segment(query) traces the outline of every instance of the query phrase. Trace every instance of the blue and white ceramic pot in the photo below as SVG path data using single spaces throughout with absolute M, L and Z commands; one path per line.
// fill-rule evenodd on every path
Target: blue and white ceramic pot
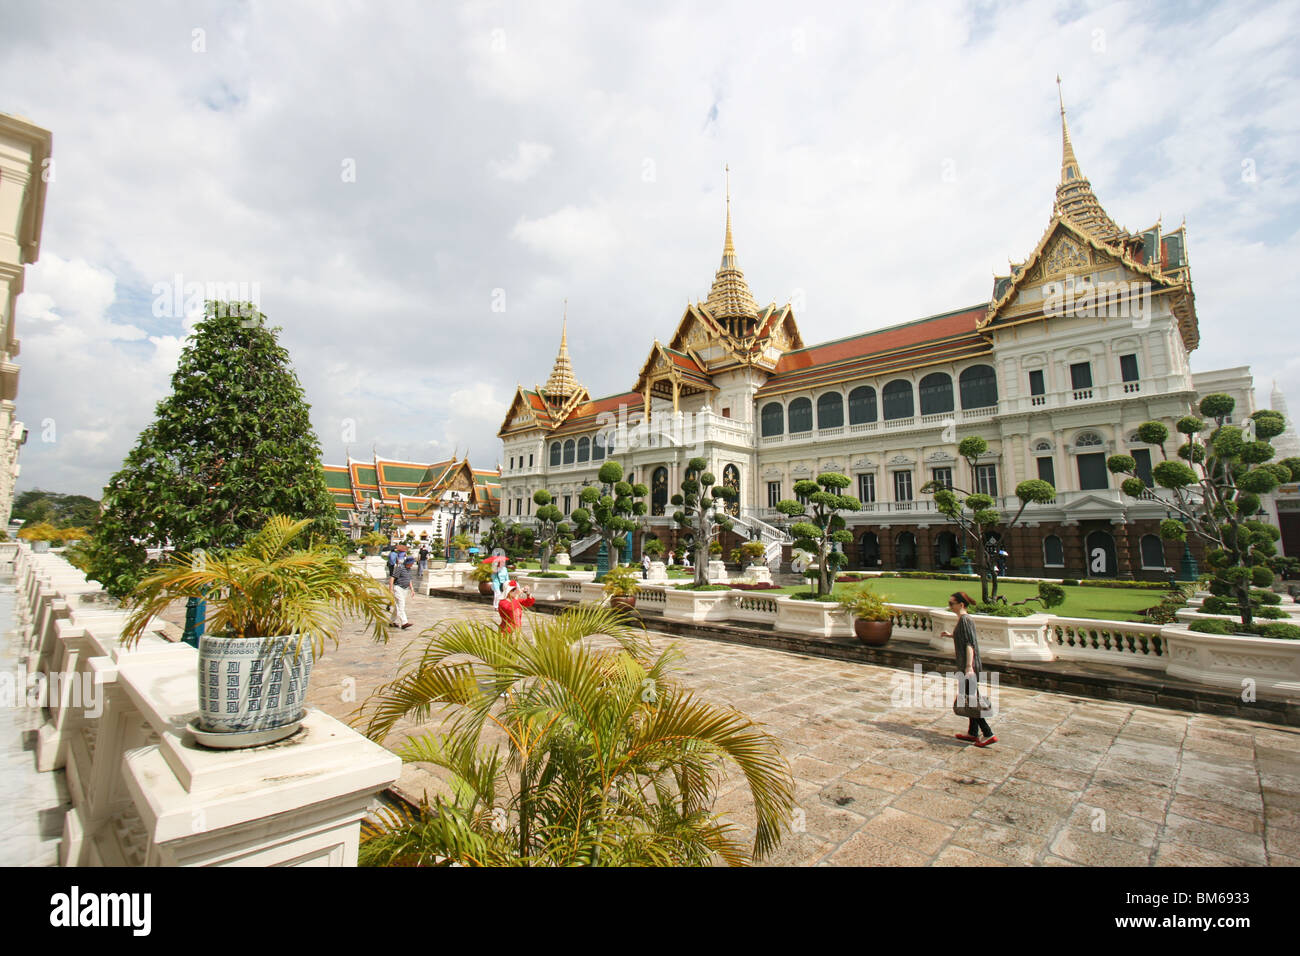
M 238 639 L 218 638 L 205 635 L 199 639 L 199 729 L 212 733 L 256 733 L 290 725 L 302 719 L 308 682 L 313 662 L 313 653 L 310 641 L 303 641 L 300 649 L 297 636 Z

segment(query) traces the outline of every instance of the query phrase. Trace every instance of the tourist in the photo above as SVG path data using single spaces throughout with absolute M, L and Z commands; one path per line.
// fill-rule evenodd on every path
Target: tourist
M 493 572 L 490 580 L 493 593 L 493 606 L 496 610 L 505 595 L 510 572 L 507 565 L 507 558 L 503 556 L 496 556 L 491 559 L 493 566 Z
M 422 578 L 426 574 L 429 558 L 431 553 L 429 548 L 427 542 L 422 541 L 419 550 L 419 562 L 418 566 L 419 574 Z
M 997 572 L 999 577 L 1005 577 L 1007 570 L 1007 566 L 1009 555 L 1007 551 L 1003 548 L 999 548 L 997 554 Z
M 405 558 L 408 547 L 404 544 L 399 544 L 390 550 L 387 563 L 387 576 L 391 579 L 399 565 Z
M 393 619 L 389 627 L 410 628 L 411 624 L 407 618 L 405 607 L 407 598 L 411 592 L 413 571 L 416 561 L 413 557 L 405 557 L 400 565 L 394 572 L 391 583 L 391 589 L 394 599 Z
M 536 601 L 526 589 L 521 589 L 516 581 L 511 580 L 506 583 L 505 596 L 498 602 L 497 609 L 501 618 L 499 628 L 502 633 L 513 633 L 522 627 L 524 608 L 532 607 Z
M 968 613 L 968 607 L 975 602 L 971 597 L 963 592 L 955 592 L 949 597 L 948 608 L 957 615 L 957 622 L 952 632 L 942 632 L 941 637 L 953 637 L 956 664 L 963 689 L 958 695 L 959 701 L 963 696 L 975 706 L 980 705 L 978 690 L 981 667 L 979 651 L 974 625 Z M 997 741 L 985 718 L 986 710 L 981 709 L 978 716 L 969 716 L 968 733 L 955 735 L 957 739 L 974 743 L 981 748 Z
M 643 553 L 642 563 L 643 573 L 643 579 L 648 579 L 649 569 L 650 571 L 651 560 L 649 555 Z

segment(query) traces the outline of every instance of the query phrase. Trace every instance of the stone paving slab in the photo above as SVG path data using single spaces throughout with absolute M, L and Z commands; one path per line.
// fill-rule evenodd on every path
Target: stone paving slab
M 948 707 L 896 706 L 892 690 L 902 672 L 886 667 L 650 631 L 656 649 L 675 643 L 685 652 L 676 677 L 714 702 L 735 706 L 778 738 L 796 779 L 798 811 L 773 865 L 1064 865 L 1117 866 L 1294 865 L 1300 857 L 1300 728 L 1006 686 L 1000 687 L 1000 713 L 991 722 L 1000 743 L 981 750 L 952 737 L 966 728 Z M 407 603 L 414 627 L 377 646 L 354 625 L 314 669 L 309 702 L 344 720 L 375 686 L 396 676 L 400 654 L 427 627 L 449 617 L 495 620 L 490 605 L 415 594 Z M 726 778 L 717 807 L 741 827 L 753 828 L 752 808 L 738 779 Z M 413 796 L 440 786 L 436 772 L 408 764 L 398 786 Z M 408 735 L 437 728 L 403 725 L 387 744 L 392 748 Z

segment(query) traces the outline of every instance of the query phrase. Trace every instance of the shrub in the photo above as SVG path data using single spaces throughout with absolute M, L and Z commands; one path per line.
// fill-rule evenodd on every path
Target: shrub
M 1209 619 L 1207 620 L 1200 620 L 1192 622 L 1188 629 L 1196 632 L 1220 635 L 1227 635 L 1233 633 L 1234 623 L 1218 619 Z
M 773 583 L 756 583 L 752 584 L 740 582 L 734 582 L 729 587 L 733 589 L 746 591 L 765 590 L 779 590 L 781 586 Z
M 723 584 L 707 584 L 699 584 L 679 585 L 675 588 L 678 590 L 701 591 L 724 591 L 732 589 L 729 585 Z
M 1150 590 L 1168 590 L 1168 582 L 1138 581 L 1126 581 L 1103 579 L 1087 579 L 1079 582 L 1065 581 L 1064 584 L 1074 584 L 1085 587 L 1112 588 L 1132 588 Z
M 1073 579 L 1062 579 L 1062 586 L 1079 586 L 1080 584 L 1079 580 Z
M 561 572 L 538 571 L 530 574 L 528 577 L 533 578 L 544 578 L 549 579 L 564 578 L 568 579 L 569 575 Z
M 584 565 L 584 571 L 594 571 L 596 566 L 589 564 Z
M 972 606 L 970 610 L 974 613 L 993 616 L 1006 617 L 1025 617 L 1037 613 L 1037 610 L 1023 605 L 1011 605 L 999 602 L 980 603 Z
M 831 594 L 818 595 L 810 591 L 802 591 L 789 595 L 793 598 L 799 600 L 813 600 L 827 602 L 838 602 Z
M 840 608 L 859 620 L 878 622 L 891 620 L 890 612 L 880 597 L 871 590 L 869 586 L 864 586 L 850 592 L 838 602 Z
M 1148 623 L 1157 624 L 1168 624 L 1176 620 L 1177 611 L 1184 607 L 1183 602 L 1166 600 L 1153 607 L 1145 609 L 1142 613 Z
M 1270 590 L 1260 589 L 1253 589 L 1251 592 L 1251 600 L 1263 605 L 1277 605 L 1281 603 L 1281 595 Z
M 1294 624 L 1277 622 L 1271 622 L 1259 625 L 1258 632 L 1261 637 L 1276 639 L 1296 640 L 1300 638 L 1300 627 Z
M 1278 607 L 1268 606 L 1261 606 L 1255 612 L 1255 616 L 1260 618 L 1271 619 L 1286 619 L 1291 616 Z

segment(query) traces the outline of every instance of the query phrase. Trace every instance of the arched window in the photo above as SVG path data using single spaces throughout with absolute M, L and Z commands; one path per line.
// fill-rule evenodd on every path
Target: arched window
M 784 410 L 780 402 L 771 402 L 763 406 L 761 413 L 761 435 L 765 437 L 781 435 L 784 431 Z
M 594 437 L 592 441 L 592 446 L 591 457 L 593 461 L 599 461 L 604 459 L 606 454 L 605 445 L 607 433 L 598 432 Z
M 655 516 L 661 516 L 665 514 L 665 510 L 668 500 L 668 473 L 666 467 L 659 467 L 653 471 L 651 487 L 651 514 Z
M 1060 537 L 1056 535 L 1048 535 L 1043 540 L 1043 562 L 1045 567 L 1064 567 L 1064 560 L 1063 544 Z
M 917 555 L 916 538 L 913 533 L 905 531 L 898 534 L 895 540 L 895 565 L 898 569 L 907 570 L 915 570 L 917 566 Z
M 583 437 L 578 440 L 577 447 L 577 460 L 579 463 L 588 462 L 590 458 L 590 441 L 588 437 Z
M 859 540 L 859 563 L 862 568 L 873 569 L 880 566 L 880 556 L 879 539 L 874 532 L 867 531 L 863 533 Z
M 1075 443 L 1075 447 L 1085 447 L 1100 446 L 1104 443 L 1100 435 L 1095 432 L 1088 431 L 1083 432 L 1076 436 Z
M 993 367 L 988 365 L 975 365 L 967 368 L 960 373 L 959 380 L 962 409 L 981 408 L 997 405 L 998 395 L 996 375 Z
M 920 414 L 925 415 L 940 414 L 954 411 L 953 387 L 951 377 L 945 373 L 936 372 L 923 377 L 919 383 Z
M 550 453 L 549 462 L 551 466 L 559 466 L 561 463 L 561 455 L 562 447 L 559 442 L 553 442 L 550 447 Z
M 563 447 L 563 464 L 567 465 L 575 463 L 575 441 L 571 439 L 565 441 Z
M 851 425 L 877 422 L 878 417 L 876 391 L 870 386 L 861 386 L 852 390 L 849 395 L 849 419 Z
M 729 501 L 726 509 L 728 513 L 734 516 L 738 516 L 740 512 L 740 477 L 738 469 L 734 464 L 727 464 L 723 470 L 723 486 L 733 491 L 735 496 Z
M 884 386 L 882 391 L 884 420 L 888 421 L 913 417 L 915 413 L 912 387 L 911 383 L 905 380 L 894 380 Z
M 813 427 L 812 418 L 812 404 L 809 398 L 798 398 L 791 402 L 788 409 L 788 430 L 791 434 L 810 431 Z
M 1147 569 L 1163 570 L 1166 566 L 1164 547 L 1162 540 L 1158 536 L 1149 534 L 1141 537 L 1142 568 Z
M 817 404 L 817 424 L 819 429 L 842 427 L 844 423 L 843 412 L 843 399 L 839 393 L 829 392 L 819 396 Z
M 1033 445 L 1033 450 L 1039 452 L 1049 452 L 1052 450 L 1052 446 L 1050 442 L 1046 440 L 1040 440 Z

